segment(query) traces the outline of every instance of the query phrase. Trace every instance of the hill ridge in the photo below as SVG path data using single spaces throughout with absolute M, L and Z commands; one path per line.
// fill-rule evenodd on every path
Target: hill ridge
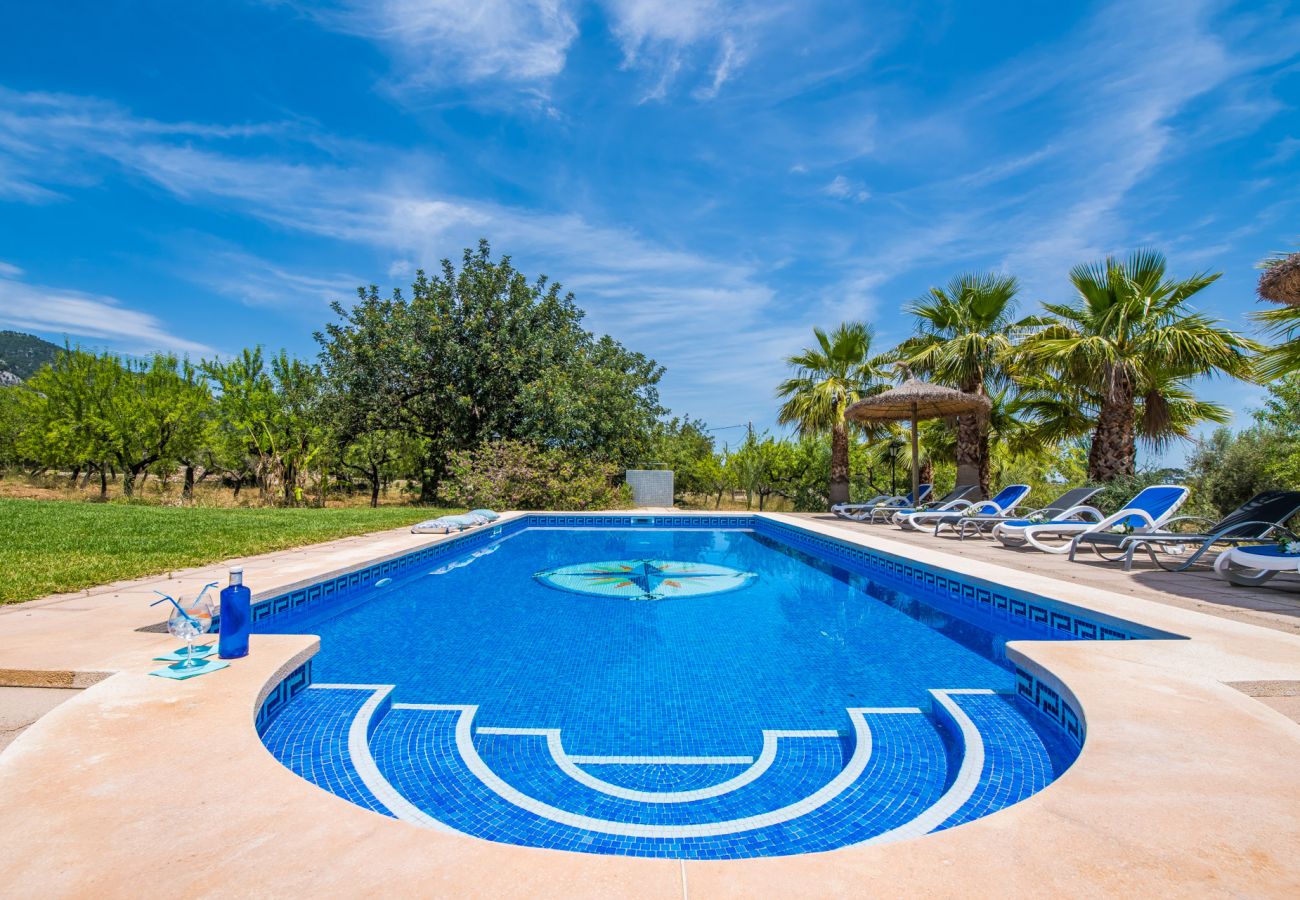
M 0 330 L 0 373 L 9 373 L 21 380 L 26 380 L 42 366 L 53 360 L 62 347 L 31 334 L 9 330 Z

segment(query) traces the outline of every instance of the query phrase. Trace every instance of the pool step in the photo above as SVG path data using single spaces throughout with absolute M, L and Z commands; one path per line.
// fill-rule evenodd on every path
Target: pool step
M 1015 700 L 1007 695 L 984 693 L 965 694 L 955 693 L 952 698 L 983 736 L 984 754 L 978 784 L 967 802 L 939 826 L 940 831 L 990 814 L 1020 801 L 1043 789 L 1059 774 L 1043 740 L 1020 711 Z
M 301 692 L 271 721 L 262 737 L 267 749 L 287 768 L 316 785 L 359 805 L 387 815 L 393 815 L 365 783 L 349 752 L 350 733 L 359 716 L 370 719 L 373 714 L 374 686 L 337 686 L 316 684 Z
M 933 691 L 934 718 L 914 709 L 849 709 L 849 740 L 837 732 L 765 732 L 763 750 L 757 757 L 633 758 L 570 756 L 557 729 L 476 727 L 474 706 L 388 704 L 389 686 L 315 686 L 290 702 L 265 732 L 266 745 L 286 766 L 321 787 L 368 808 L 415 823 L 513 844 L 590 852 L 692 859 L 718 859 L 798 853 L 908 838 L 951 827 L 998 810 L 1039 790 L 1053 778 L 1052 762 L 1042 742 L 1010 698 L 984 691 Z M 950 754 L 936 718 L 959 748 Z
M 675 802 L 635 802 L 573 780 L 556 762 L 543 732 L 475 735 L 473 707 L 406 707 L 396 703 L 375 730 L 370 748 L 379 770 L 410 803 L 458 831 L 509 843 L 593 852 L 708 859 L 781 854 L 829 849 L 884 836 L 899 837 L 945 797 L 947 755 L 937 730 L 919 710 L 852 710 L 857 740 L 847 765 L 842 764 L 841 738 L 835 733 L 779 738 L 769 768 L 733 791 Z M 938 822 L 916 826 L 924 833 Z M 817 784 L 810 779 L 809 771 L 821 774 Z M 567 791 L 556 773 L 568 780 Z

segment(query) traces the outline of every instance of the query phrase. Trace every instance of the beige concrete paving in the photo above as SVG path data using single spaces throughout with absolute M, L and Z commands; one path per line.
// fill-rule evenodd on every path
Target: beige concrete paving
M 32 687 L 0 687 L 0 752 L 42 716 L 75 694 L 76 689 Z
M 1087 740 L 1078 761 L 1050 787 L 1021 804 L 949 831 L 892 844 L 760 860 L 687 863 L 533 850 L 429 831 L 363 810 L 296 777 L 265 752 L 252 725 L 260 697 L 318 647 L 312 636 L 254 636 L 251 656 L 218 673 L 182 683 L 150 678 L 148 657 L 171 639 L 134 630 L 162 618 L 142 604 L 150 584 L 117 585 L 111 592 L 27 604 L 0 614 L 0 668 L 10 680 L 113 674 L 44 715 L 0 755 L 0 896 L 51 897 L 256 896 L 627 896 L 631 897 L 904 896 L 1300 896 L 1300 726 L 1234 685 L 1300 682 L 1300 638 L 1286 630 L 1201 612 L 1085 582 L 1059 558 L 1041 571 L 1009 568 L 940 542 L 909 542 L 813 519 L 774 515 L 773 519 L 1032 592 L 1182 636 L 1184 640 L 1116 642 L 1015 642 L 1007 649 L 1017 661 L 1071 696 L 1087 722 Z M 249 582 L 266 593 L 429 541 L 392 532 L 248 562 Z M 175 576 L 188 587 L 212 578 L 203 570 Z
M 1182 573 L 1163 571 L 1143 555 L 1136 558 L 1132 572 L 1125 573 L 1118 562 L 1107 562 L 1090 553 L 1081 553 L 1075 561 L 1030 549 L 1012 549 L 990 539 L 969 538 L 962 540 L 945 535 L 937 537 L 929 532 L 904 531 L 896 527 L 848 522 L 828 515 L 805 516 L 847 532 L 870 535 L 911 546 L 941 550 L 960 557 L 1047 576 L 1074 585 L 1096 588 L 1142 601 L 1165 604 L 1300 635 L 1300 577 L 1281 574 L 1259 588 L 1236 587 L 1218 578 L 1207 564 Z M 1213 563 L 1214 553 L 1206 554 L 1207 563 Z

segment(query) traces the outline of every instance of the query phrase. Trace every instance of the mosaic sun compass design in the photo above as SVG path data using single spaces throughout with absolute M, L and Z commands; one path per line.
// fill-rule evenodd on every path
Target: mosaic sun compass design
M 756 574 L 714 564 L 649 559 L 589 562 L 542 571 L 533 576 L 541 583 L 552 588 L 569 592 L 603 597 L 639 600 L 658 600 L 679 597 L 693 597 L 721 593 L 746 587 L 757 578 Z

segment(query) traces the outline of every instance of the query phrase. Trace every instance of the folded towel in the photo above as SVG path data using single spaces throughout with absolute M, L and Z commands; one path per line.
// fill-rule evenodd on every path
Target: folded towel
M 470 510 L 471 514 L 482 516 L 487 522 L 495 521 L 500 518 L 499 514 L 492 510 L 483 508 Z

